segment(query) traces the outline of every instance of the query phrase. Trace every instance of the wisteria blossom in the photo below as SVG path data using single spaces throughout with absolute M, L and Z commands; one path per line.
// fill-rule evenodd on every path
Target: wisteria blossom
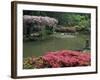
M 52 26 L 52 27 L 58 23 L 58 20 L 57 19 L 45 16 L 36 16 L 24 15 L 23 18 L 24 23 L 35 23 L 39 25 L 41 25 Z

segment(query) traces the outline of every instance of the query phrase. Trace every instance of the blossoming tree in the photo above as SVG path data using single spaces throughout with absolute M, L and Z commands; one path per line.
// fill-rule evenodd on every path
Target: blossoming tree
M 45 28 L 48 26 L 48 27 L 52 27 L 53 29 L 53 33 L 55 30 L 55 28 L 58 23 L 58 20 L 57 19 L 46 16 L 42 17 L 44 16 L 36 16 L 24 15 L 23 18 L 23 29 L 24 35 L 29 35 L 27 36 L 32 35 L 33 37 L 34 33 L 33 32 L 34 28 L 36 28 L 41 31 L 42 37 L 43 39 L 46 34 Z

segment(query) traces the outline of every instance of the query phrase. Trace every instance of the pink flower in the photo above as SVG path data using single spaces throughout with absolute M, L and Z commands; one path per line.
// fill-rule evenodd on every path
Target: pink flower
M 67 67 L 68 66 L 83 66 L 87 64 L 88 66 L 87 62 L 88 63 L 90 64 L 91 58 L 90 57 L 90 53 L 83 53 L 78 51 L 66 50 L 60 50 L 62 51 L 51 52 L 47 52 L 43 57 L 43 59 L 47 61 L 52 67 L 56 67 L 54 66 L 58 67 L 59 65 L 59 67 L 63 66 Z

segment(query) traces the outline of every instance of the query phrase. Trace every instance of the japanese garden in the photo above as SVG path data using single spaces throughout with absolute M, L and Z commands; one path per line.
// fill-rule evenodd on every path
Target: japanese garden
M 23 68 L 26 69 L 33 69 L 38 68 L 36 69 L 43 68 L 50 68 L 69 67 L 86 66 L 90 66 L 91 64 L 91 39 L 90 41 L 91 35 L 91 15 L 87 13 L 80 13 L 62 12 L 43 11 L 37 11 L 23 10 Z

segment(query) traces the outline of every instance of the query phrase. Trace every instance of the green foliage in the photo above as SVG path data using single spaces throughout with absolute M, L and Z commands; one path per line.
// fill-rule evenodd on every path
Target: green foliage
M 23 63 L 23 68 L 26 69 L 32 69 L 33 67 L 33 66 L 30 62 L 30 57 L 26 57 L 28 58 L 24 58 Z
M 47 35 L 52 34 L 53 34 L 53 27 L 46 26 L 45 29 L 46 29 L 46 33 Z
M 58 25 L 61 25 L 66 27 L 70 27 L 71 26 L 72 27 L 77 26 L 77 28 L 79 31 L 83 31 L 87 30 L 88 32 L 88 28 L 89 29 L 91 25 L 90 26 L 91 22 L 90 19 L 91 21 L 91 15 L 87 13 L 76 13 L 62 12 L 54 12 L 40 11 L 27 11 L 26 9 L 23 13 L 23 15 L 28 15 L 41 16 L 45 16 L 52 17 L 58 20 Z

